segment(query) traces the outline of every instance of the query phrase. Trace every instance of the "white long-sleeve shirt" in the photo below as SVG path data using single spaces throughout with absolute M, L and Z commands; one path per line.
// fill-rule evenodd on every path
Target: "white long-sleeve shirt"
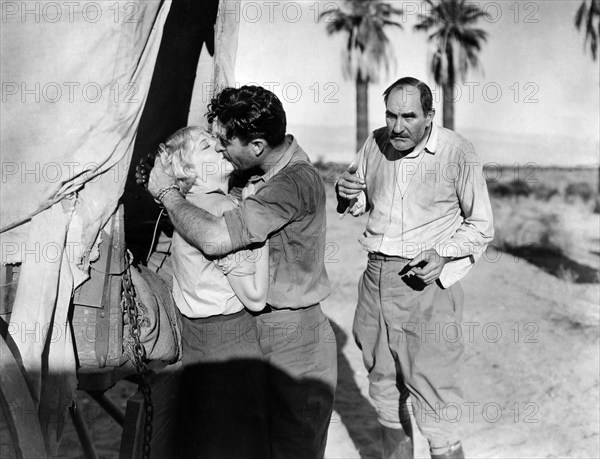
M 414 151 L 404 157 L 390 144 L 388 130 L 384 127 L 373 132 L 353 161 L 358 166 L 357 175 L 365 179 L 367 190 L 361 193 L 352 211 L 354 216 L 370 211 L 365 231 L 359 240 L 365 250 L 390 255 L 412 258 L 424 250 L 435 249 L 440 255 L 454 258 L 444 266 L 439 280 L 446 288 L 463 277 L 493 239 L 493 217 L 482 165 L 471 143 L 455 132 L 432 124 L 432 129 L 428 138 L 416 147 Z

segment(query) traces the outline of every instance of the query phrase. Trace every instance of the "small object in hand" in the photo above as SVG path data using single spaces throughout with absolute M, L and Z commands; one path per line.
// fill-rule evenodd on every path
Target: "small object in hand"
M 401 278 L 404 283 L 412 289 L 416 291 L 421 291 L 428 285 L 417 277 L 418 276 L 410 271 L 415 267 L 422 268 L 428 264 L 423 260 L 414 266 L 411 266 L 407 263 L 398 274 Z
M 347 207 L 343 213 L 340 217 L 340 220 L 344 218 L 349 211 L 350 211 L 357 201 L 357 198 L 353 198 L 349 203 Z
M 414 268 L 422 268 L 426 266 L 427 262 L 423 260 L 414 266 L 411 266 L 407 263 L 398 274 L 401 276 L 403 276 L 407 274 Z

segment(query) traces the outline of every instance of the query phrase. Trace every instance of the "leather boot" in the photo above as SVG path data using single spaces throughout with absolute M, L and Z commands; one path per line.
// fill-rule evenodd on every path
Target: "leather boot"
M 463 451 L 461 442 L 457 442 L 449 447 L 447 451 L 441 454 L 437 453 L 431 452 L 431 459 L 465 459 L 464 453 Z
M 407 435 L 403 429 L 393 429 L 380 424 L 380 428 L 382 451 L 382 459 L 413 459 L 414 455 L 412 439 Z

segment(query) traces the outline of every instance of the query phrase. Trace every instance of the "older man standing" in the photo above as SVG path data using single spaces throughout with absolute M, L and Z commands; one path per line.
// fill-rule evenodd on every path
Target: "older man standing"
M 217 217 L 189 203 L 173 187 L 173 178 L 166 174 L 160 161 L 156 161 L 150 179 L 148 189 L 151 194 L 160 198 L 178 232 L 191 244 L 209 256 L 221 256 L 269 239 L 270 282 L 266 309 L 257 317 L 260 346 L 267 363 L 271 449 L 271 458 L 323 458 L 337 377 L 336 343 L 323 337 L 331 332 L 331 327 L 319 304 L 329 293 L 329 282 L 324 263 L 325 237 L 325 191 L 322 179 L 294 138 L 286 133 L 286 115 L 280 101 L 272 92 L 258 86 L 243 86 L 239 88 L 226 88 L 211 100 L 208 117 L 217 140 L 216 149 L 239 171 L 257 171 L 258 175 L 250 179 L 255 188 L 255 194 L 242 202 L 238 208 L 225 212 L 223 217 Z M 235 432 L 231 432 L 231 441 L 236 442 Z
M 433 125 L 432 90 L 424 83 L 408 76 L 393 83 L 384 93 L 387 126 L 373 132 L 357 155 L 351 168 L 342 175 L 336 186 L 339 212 L 350 211 L 355 217 L 369 211 L 367 226 L 359 241 L 368 253 L 368 264 L 359 284 L 359 295 L 353 330 L 356 341 L 362 351 L 364 363 L 369 373 L 370 393 L 377 410 L 381 429 L 383 455 L 387 458 L 414 457 L 407 403 L 409 396 L 417 425 L 429 442 L 432 458 L 464 458 L 461 442 L 452 417 L 447 411 L 460 405 L 463 397 L 458 376 L 464 347 L 459 327 L 462 316 L 463 293 L 458 280 L 465 275 L 493 237 L 492 213 L 482 167 L 471 144 L 458 133 Z

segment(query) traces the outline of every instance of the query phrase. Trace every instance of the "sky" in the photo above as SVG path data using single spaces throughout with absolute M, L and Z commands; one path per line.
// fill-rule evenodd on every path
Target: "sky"
M 455 111 L 455 129 L 472 141 L 484 162 L 506 164 L 533 162 L 542 166 L 589 166 L 599 164 L 600 84 L 599 63 L 592 60 L 589 50 L 584 50 L 583 34 L 577 31 L 572 22 L 580 0 L 471 1 L 491 15 L 475 24 L 489 33 L 480 55 L 481 70 L 470 71 L 461 87 Z M 301 146 L 315 159 L 342 161 L 351 159 L 355 151 L 355 84 L 342 77 L 342 53 L 345 43 L 345 35 L 328 36 L 324 23 L 317 20 L 320 12 L 340 7 L 340 2 L 307 1 L 243 1 L 237 11 L 230 7 L 229 13 L 240 22 L 235 79 L 238 84 L 256 83 L 271 89 L 282 101 L 288 115 L 288 131 L 297 137 Z M 428 68 L 434 44 L 427 43 L 427 34 L 413 30 L 419 12 L 427 12 L 420 1 L 392 1 L 406 12 L 398 21 L 404 27 L 387 29 L 396 63 L 388 74 L 383 73 L 379 82 L 371 85 L 369 107 L 370 129 L 384 125 L 384 108 L 381 94 L 390 83 L 403 76 L 413 76 L 427 82 L 434 92 L 434 106 L 437 110 L 436 121 L 441 124 L 441 90 L 436 87 Z

